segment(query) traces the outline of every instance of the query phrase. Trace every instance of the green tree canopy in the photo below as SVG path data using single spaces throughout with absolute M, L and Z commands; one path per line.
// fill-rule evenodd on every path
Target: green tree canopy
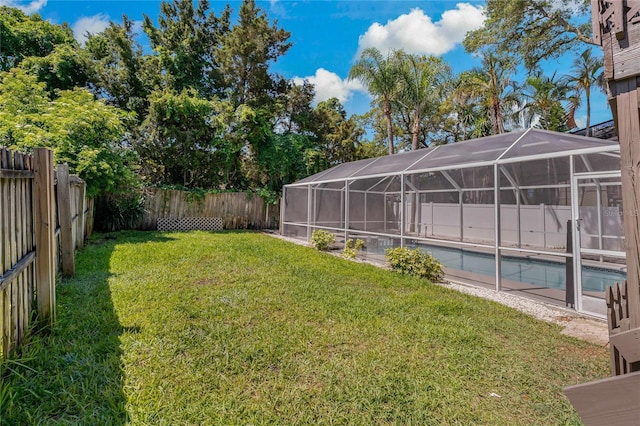
M 533 70 L 542 59 L 557 58 L 571 49 L 593 43 L 591 37 L 590 0 L 487 0 L 485 8 L 486 21 L 482 28 L 469 32 L 466 36 L 463 43 L 468 52 L 478 52 L 487 48 L 499 52 L 503 55 L 513 55 L 523 61 L 528 70 Z
M 208 0 L 200 0 L 195 8 L 193 0 L 175 0 L 161 3 L 161 13 L 158 19 L 158 28 L 154 25 L 152 19 L 145 15 L 143 27 L 151 42 L 151 46 L 158 55 L 165 86 L 178 92 L 188 88 L 195 89 L 199 94 L 206 98 L 218 93 L 223 87 L 222 77 L 219 70 L 218 57 L 214 54 L 220 46 L 222 36 L 229 31 L 229 20 L 231 11 L 228 5 L 218 17 L 210 10 Z
M 125 129 L 123 121 L 127 118 L 124 113 L 95 99 L 88 90 L 79 88 L 59 91 L 55 100 L 50 99 L 44 83 L 37 81 L 36 77 L 20 69 L 15 69 L 4 74 L 0 86 L 0 144 L 7 145 L 14 150 L 29 151 L 36 147 L 51 147 L 56 163 L 68 163 L 72 173 L 76 173 L 87 182 L 87 192 L 89 196 L 122 191 L 135 183 L 133 152 L 122 145 Z
M 149 111 L 141 126 L 135 144 L 135 149 L 143 160 L 143 171 L 149 182 L 183 186 L 189 188 L 200 187 L 211 188 L 236 187 L 239 169 L 239 155 L 242 145 L 228 137 L 234 117 L 235 111 L 227 101 L 207 100 L 199 97 L 195 89 L 186 89 L 177 94 L 172 91 L 154 91 L 149 98 Z
M 243 0 L 239 13 L 238 23 L 227 33 L 222 38 L 222 45 L 216 52 L 221 71 L 225 79 L 225 85 L 228 89 L 228 97 L 235 106 L 246 104 L 252 107 L 264 107 L 272 105 L 277 97 L 287 90 L 286 82 L 280 77 L 271 75 L 269 71 L 269 65 L 285 54 L 292 45 L 289 41 L 290 33 L 278 27 L 276 20 L 272 25 L 265 12 L 256 5 L 254 0 Z
M 363 83 L 372 96 L 374 96 L 381 107 L 384 115 L 387 121 L 387 135 L 388 151 L 391 156 L 394 152 L 393 124 L 392 113 L 392 104 L 398 89 L 399 74 L 398 67 L 393 54 L 391 52 L 385 57 L 376 47 L 366 49 L 361 53 L 360 57 L 352 67 L 349 72 L 349 79 L 357 79 Z
M 146 99 L 153 87 L 160 84 L 160 74 L 159 69 L 154 68 L 155 63 L 152 57 L 144 56 L 140 44 L 134 40 L 133 23 L 127 16 L 123 16 L 123 21 L 121 25 L 111 22 L 107 28 L 100 33 L 94 35 L 90 35 L 86 43 L 86 50 L 94 62 L 94 71 L 93 82 L 95 86 L 95 91 L 112 105 L 125 110 L 137 112 L 140 122 L 144 117 L 148 104 Z
M 16 66 L 26 57 L 33 56 L 40 57 L 49 55 L 57 45 L 66 44 L 78 47 L 70 28 L 66 25 L 56 25 L 44 20 L 37 13 L 28 16 L 18 9 L 0 5 L 0 71 L 5 71 Z

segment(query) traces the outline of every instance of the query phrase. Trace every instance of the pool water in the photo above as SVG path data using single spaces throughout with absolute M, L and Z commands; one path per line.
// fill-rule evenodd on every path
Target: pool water
M 565 290 L 566 278 L 565 264 L 539 260 L 526 259 L 502 256 L 502 277 L 508 280 L 532 284 L 538 286 Z M 435 246 L 421 246 L 422 249 L 429 252 L 445 266 L 453 269 L 495 277 L 495 257 L 490 254 L 484 254 L 460 249 Z M 626 278 L 626 273 L 619 271 L 583 266 L 582 271 L 583 291 L 603 292 L 607 286 L 617 282 L 623 282 Z

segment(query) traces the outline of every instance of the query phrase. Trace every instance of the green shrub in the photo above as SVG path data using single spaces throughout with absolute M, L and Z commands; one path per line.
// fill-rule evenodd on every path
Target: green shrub
M 335 243 L 335 236 L 333 233 L 323 230 L 314 230 L 312 234 L 311 241 L 315 248 L 321 251 L 326 251 L 329 249 L 329 245 Z
M 444 276 L 442 264 L 429 253 L 424 252 L 417 248 L 412 250 L 404 247 L 388 249 L 385 251 L 385 255 L 390 265 L 392 270 L 404 274 L 414 275 L 419 277 L 428 279 L 432 282 L 438 282 L 442 280 Z
M 360 250 L 364 247 L 364 241 L 360 239 L 353 240 L 349 239 L 345 242 L 345 246 L 342 255 L 344 258 L 351 259 L 355 258 Z
M 110 232 L 128 229 L 135 229 L 143 215 L 145 211 L 144 207 L 145 203 L 144 196 L 138 192 L 134 191 L 128 194 L 111 194 L 100 197 L 96 200 L 97 206 L 96 206 L 95 229 L 101 232 Z

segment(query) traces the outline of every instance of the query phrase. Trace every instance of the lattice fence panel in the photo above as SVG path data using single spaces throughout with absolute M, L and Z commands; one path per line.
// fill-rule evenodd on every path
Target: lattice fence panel
M 178 218 L 159 218 L 157 221 L 157 227 L 158 231 L 187 231 L 194 230 L 215 231 L 219 231 L 223 230 L 223 220 L 219 217 L 182 217 Z

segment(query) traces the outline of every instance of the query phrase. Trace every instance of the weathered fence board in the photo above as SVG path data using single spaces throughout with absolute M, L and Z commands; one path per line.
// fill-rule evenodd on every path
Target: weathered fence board
M 280 213 L 279 206 L 266 203 L 262 197 L 247 193 L 227 193 L 207 194 L 199 198 L 188 192 L 183 191 L 149 188 L 145 195 L 145 213 L 138 228 L 145 230 L 156 230 L 158 219 L 171 218 L 221 217 L 224 229 L 268 229 L 277 228 Z
M 23 340 L 26 331 L 30 325 L 34 281 L 30 278 L 33 273 L 35 255 L 33 241 L 31 223 L 33 219 L 30 199 L 32 182 L 34 175 L 32 167 L 31 156 L 12 152 L 4 148 L 0 148 L 0 214 L 0 337 L 3 358 L 8 356 L 10 351 Z
M 45 326 L 52 324 L 55 318 L 55 276 L 58 266 L 58 247 L 67 244 L 61 259 L 66 260 L 92 231 L 93 201 L 85 199 L 85 183 L 75 176 L 61 177 L 57 185 L 59 190 L 69 194 L 56 197 L 52 153 L 45 149 L 36 149 L 32 155 L 11 152 L 5 148 L 0 149 L 0 357 L 6 357 L 22 342 L 36 311 L 38 320 Z M 61 228 L 58 221 L 64 223 Z

